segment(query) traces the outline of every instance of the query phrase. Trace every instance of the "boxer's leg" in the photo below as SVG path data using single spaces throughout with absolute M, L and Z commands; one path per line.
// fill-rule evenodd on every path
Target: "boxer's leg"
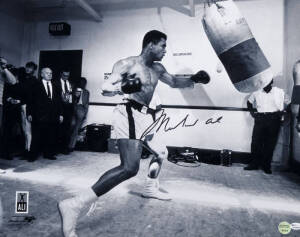
M 61 215 L 63 224 L 63 232 L 65 236 L 77 236 L 75 232 L 76 223 L 79 215 L 81 211 L 85 205 L 91 204 L 96 201 L 98 197 L 104 194 L 120 183 L 136 175 L 139 169 L 139 164 L 141 156 L 142 150 L 142 141 L 138 140 L 128 139 L 119 139 L 118 142 L 119 149 L 121 162 L 120 166 L 114 168 L 110 170 L 105 173 L 100 178 L 91 188 L 77 196 L 73 198 L 65 200 L 59 203 L 59 208 Z
M 138 140 L 128 139 L 118 139 L 118 145 L 120 153 L 121 162 L 120 166 L 114 168 L 105 173 L 92 187 L 92 188 L 98 197 L 104 194 L 120 183 L 136 175 L 139 169 L 140 160 L 142 151 L 142 141 Z
M 156 152 L 150 148 L 150 150 L 153 155 L 153 156 L 150 162 L 148 170 L 148 177 L 151 178 L 157 178 L 160 172 L 162 164 L 164 159 L 167 158 L 168 154 L 168 149 L 167 151 L 166 147 L 163 147 L 163 148 Z
M 152 141 L 151 142 L 147 142 L 148 148 L 146 149 L 149 149 L 153 155 L 153 157 L 150 162 L 148 170 L 148 176 L 147 176 L 145 189 L 142 195 L 143 197 L 148 198 L 155 198 L 161 200 L 171 200 L 170 194 L 162 192 L 159 189 L 159 185 L 158 176 L 160 172 L 162 164 L 164 159 L 168 157 L 168 151 L 166 147 L 160 143 Z

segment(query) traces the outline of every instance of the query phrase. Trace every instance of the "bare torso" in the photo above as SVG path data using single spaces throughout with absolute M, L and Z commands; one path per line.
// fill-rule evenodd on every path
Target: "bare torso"
M 150 102 L 152 98 L 159 79 L 161 77 L 162 73 L 162 68 L 161 64 L 154 62 L 151 66 L 145 65 L 140 56 L 135 56 L 137 57 L 131 57 L 124 60 L 128 61 L 128 65 L 130 65 L 127 70 L 127 73 L 130 75 L 136 74 L 135 77 L 140 78 L 142 86 L 140 92 L 132 93 L 134 94 L 129 94 L 127 98 L 134 100 L 142 104 L 149 105 Z

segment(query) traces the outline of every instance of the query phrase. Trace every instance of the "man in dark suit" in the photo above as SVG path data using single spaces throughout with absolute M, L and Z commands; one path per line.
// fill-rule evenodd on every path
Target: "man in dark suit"
M 27 106 L 29 98 L 30 100 L 31 92 L 32 88 L 37 81 L 37 79 L 34 74 L 37 69 L 37 65 L 33 62 L 27 62 L 24 69 L 24 66 L 19 69 L 20 73 L 19 77 L 20 85 L 23 91 L 22 105 L 21 109 L 22 121 L 22 129 L 24 134 L 25 142 L 25 147 L 24 156 L 27 157 L 29 153 L 31 144 L 32 134 L 31 123 L 28 121 L 27 116 Z
M 59 87 L 61 95 L 62 106 L 63 110 L 63 114 L 64 120 L 59 127 L 59 134 L 60 152 L 64 154 L 69 154 L 69 151 L 68 146 L 70 141 L 71 133 L 71 121 L 73 113 L 72 92 L 73 90 L 72 85 L 70 81 L 70 70 L 68 69 L 63 69 L 60 74 L 60 77 L 57 83 Z
M 61 94 L 57 84 L 52 83 L 52 70 L 49 68 L 43 68 L 41 71 L 41 80 L 34 84 L 32 90 L 30 102 L 28 108 L 28 120 L 32 122 L 32 136 L 31 153 L 29 161 L 33 161 L 37 159 L 40 148 L 43 153 L 44 158 L 52 160 L 57 159 L 54 155 L 56 152 L 56 148 L 57 134 L 59 123 L 63 122 L 62 110 L 61 97 L 60 99 Z
M 82 126 L 83 123 L 86 118 L 88 112 L 89 104 L 89 92 L 86 88 L 87 81 L 85 77 L 81 77 L 77 87 L 75 87 L 73 94 L 73 106 L 74 106 L 72 119 L 71 122 L 71 135 L 68 152 L 72 152 L 73 151 L 75 147 L 78 134 L 79 131 Z

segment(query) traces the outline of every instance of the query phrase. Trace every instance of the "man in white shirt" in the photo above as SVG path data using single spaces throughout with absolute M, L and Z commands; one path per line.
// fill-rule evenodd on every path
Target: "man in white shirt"
M 271 163 L 274 149 L 277 141 L 279 130 L 281 125 L 281 121 L 284 110 L 290 102 L 289 98 L 287 97 L 282 89 L 276 87 L 272 87 L 273 79 L 266 87 L 261 90 L 255 92 L 251 94 L 248 100 L 247 105 L 249 109 L 252 116 L 255 120 L 252 136 L 251 150 L 252 160 L 248 166 L 244 167 L 244 170 L 256 170 L 260 168 L 267 174 L 271 174 Z

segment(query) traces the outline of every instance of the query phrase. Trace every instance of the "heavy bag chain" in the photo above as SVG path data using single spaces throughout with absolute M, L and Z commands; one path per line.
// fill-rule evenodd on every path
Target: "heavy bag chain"
M 217 1 L 219 0 L 206 0 L 206 2 L 204 4 L 206 3 L 209 7 L 213 4 L 217 4 Z
M 211 5 L 215 4 L 217 8 L 217 10 L 223 18 L 226 14 L 224 10 L 224 7 L 219 4 L 217 3 L 221 1 L 226 1 L 224 0 L 206 0 L 206 2 L 204 4 L 204 8 L 205 10 L 207 6 L 210 7 L 211 7 Z

